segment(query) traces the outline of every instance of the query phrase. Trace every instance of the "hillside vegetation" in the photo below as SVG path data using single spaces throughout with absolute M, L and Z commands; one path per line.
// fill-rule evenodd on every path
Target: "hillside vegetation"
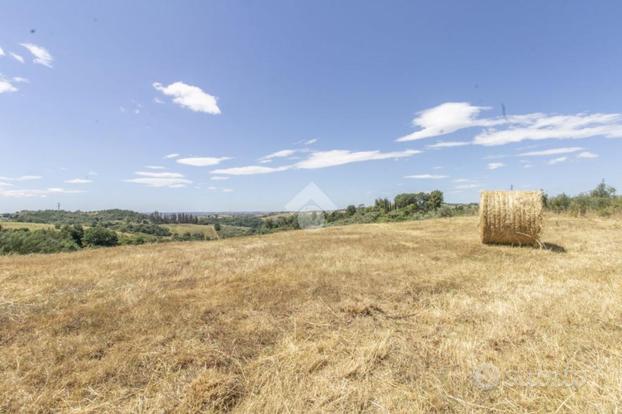
M 0 412 L 295 412 L 617 412 L 622 405 L 622 251 L 622 224 L 615 219 L 548 217 L 545 224 L 544 249 L 486 246 L 479 243 L 476 217 L 464 217 L 384 224 L 355 225 L 214 241 L 125 246 L 50 255 L 0 256 Z

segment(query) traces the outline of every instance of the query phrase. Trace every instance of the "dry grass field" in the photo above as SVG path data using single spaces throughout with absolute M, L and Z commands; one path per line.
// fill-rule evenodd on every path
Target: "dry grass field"
M 44 256 L 0 257 L 0 412 L 241 412 L 246 413 L 385 412 L 619 412 L 622 408 L 622 221 L 611 219 L 573 219 L 550 216 L 545 219 L 544 249 L 485 246 L 479 242 L 476 218 L 455 218 L 393 224 L 356 225 L 208 242 L 177 243 L 121 247 Z
M 213 225 L 187 224 L 165 224 L 161 226 L 168 228 L 172 233 L 184 234 L 182 233 L 199 233 L 203 234 L 206 238 L 211 239 L 218 239 L 218 235 L 215 230 Z
M 40 223 L 13 222 L 7 221 L 0 221 L 0 227 L 7 229 L 27 229 L 31 230 L 48 229 L 54 229 L 54 225 L 50 224 Z

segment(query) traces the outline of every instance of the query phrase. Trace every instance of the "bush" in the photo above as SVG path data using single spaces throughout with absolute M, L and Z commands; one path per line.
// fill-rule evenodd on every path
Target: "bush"
M 26 229 L 20 229 L 18 230 L 6 230 L 0 231 L 0 254 L 20 254 L 43 253 L 52 253 L 78 250 L 79 247 L 74 240 L 61 232 L 46 229 L 40 230 L 30 231 Z
M 90 228 L 85 231 L 83 241 L 85 245 L 90 246 L 116 246 L 118 243 L 118 237 L 116 232 L 112 231 L 100 226 L 97 226 Z

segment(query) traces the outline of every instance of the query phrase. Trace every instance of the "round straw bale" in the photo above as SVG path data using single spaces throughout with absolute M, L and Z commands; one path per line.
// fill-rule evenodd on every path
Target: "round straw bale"
M 543 227 L 543 194 L 539 191 L 482 191 L 480 201 L 480 229 L 481 241 L 486 244 L 535 245 L 539 244 L 539 237 Z

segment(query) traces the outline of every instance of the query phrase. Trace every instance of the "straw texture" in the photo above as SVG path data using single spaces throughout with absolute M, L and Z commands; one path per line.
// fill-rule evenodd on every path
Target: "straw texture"
M 539 239 L 543 226 L 543 196 L 541 191 L 482 191 L 480 202 L 480 229 L 481 241 L 486 244 L 535 245 L 539 244 Z

